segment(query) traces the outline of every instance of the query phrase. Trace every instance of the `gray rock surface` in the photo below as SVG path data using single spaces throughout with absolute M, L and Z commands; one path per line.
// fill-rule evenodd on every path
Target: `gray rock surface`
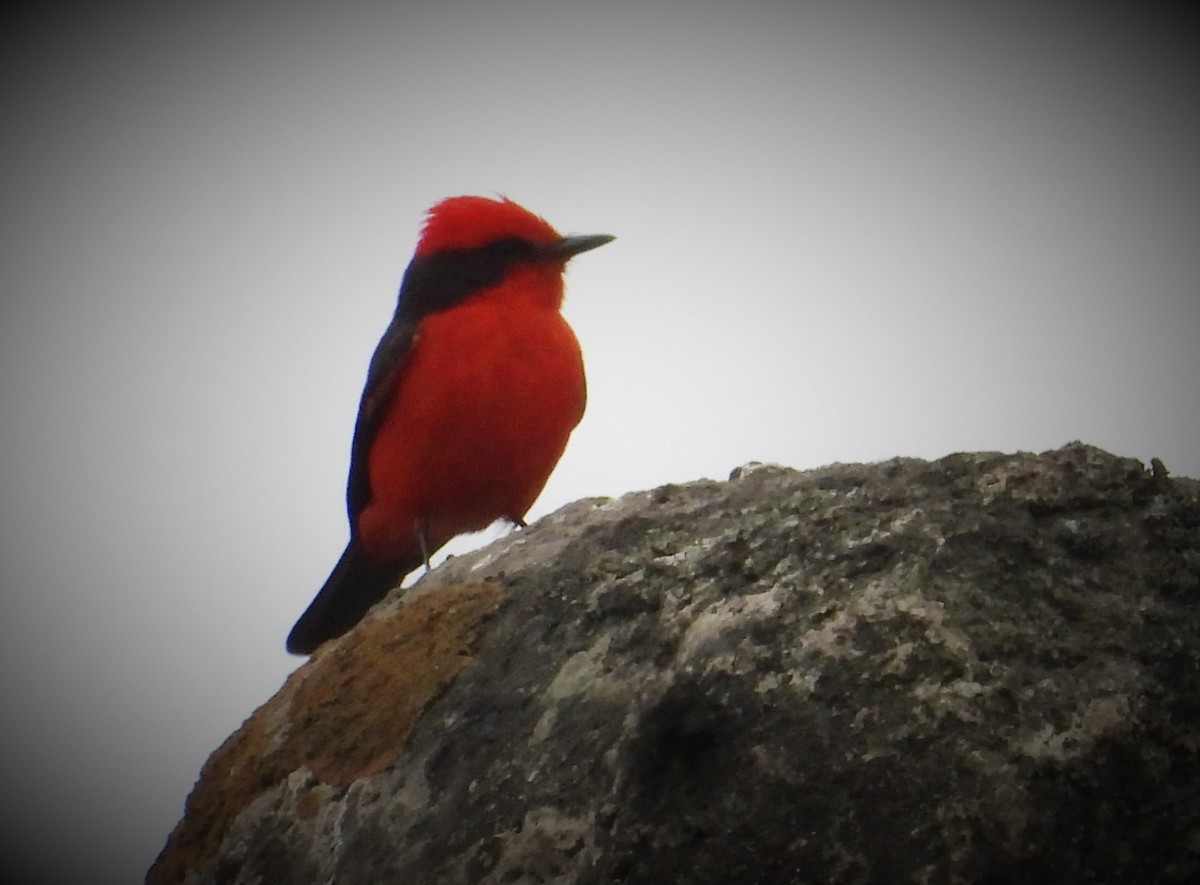
M 748 464 L 725 482 L 704 481 L 572 505 L 477 552 L 447 562 L 306 664 L 211 757 L 149 882 L 306 883 L 1097 882 L 1185 882 L 1200 875 L 1200 495 L 1198 483 L 1073 443 L 1045 454 L 958 454 L 933 462 L 907 459 L 806 471 Z

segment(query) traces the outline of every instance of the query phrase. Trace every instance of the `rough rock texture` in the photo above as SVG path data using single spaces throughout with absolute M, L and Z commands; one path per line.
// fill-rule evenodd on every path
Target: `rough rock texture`
M 731 477 L 575 504 L 472 555 L 451 560 L 301 668 L 210 759 L 149 881 L 230 883 L 527 882 L 1184 882 L 1200 874 L 1200 495 L 1197 483 L 1077 443 L 1042 455 L 959 454 L 934 462 L 907 459 L 802 472 L 751 464 Z

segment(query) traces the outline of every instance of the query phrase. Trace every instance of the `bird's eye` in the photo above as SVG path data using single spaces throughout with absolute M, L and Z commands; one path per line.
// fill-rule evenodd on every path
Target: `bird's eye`
M 529 241 L 521 238 L 511 237 L 495 241 L 488 248 L 499 259 L 506 264 L 520 261 L 533 259 L 536 255 L 536 246 Z

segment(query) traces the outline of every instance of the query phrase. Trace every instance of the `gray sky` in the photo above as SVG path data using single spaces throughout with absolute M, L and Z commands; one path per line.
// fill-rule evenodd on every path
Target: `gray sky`
M 345 543 L 344 484 L 354 415 L 369 356 L 388 319 L 426 207 L 449 194 L 506 194 L 568 233 L 616 233 L 618 241 L 571 263 L 566 312 L 585 348 L 590 408 L 531 518 L 576 499 L 725 474 L 750 459 L 797 466 L 978 450 L 1046 450 L 1077 439 L 1200 477 L 1197 62 L 1180 25 L 1151 12 L 1073 5 L 1056 19 L 1045 4 L 713 2 L 439 3 L 155 5 L 26 25 L 3 77 L 6 117 L 0 365 L 3 520 L 5 774 L 17 859 L 61 879 L 88 871 L 87 882 L 136 880 L 161 847 L 205 758 L 301 661 L 283 653 L 284 636 L 325 578 Z

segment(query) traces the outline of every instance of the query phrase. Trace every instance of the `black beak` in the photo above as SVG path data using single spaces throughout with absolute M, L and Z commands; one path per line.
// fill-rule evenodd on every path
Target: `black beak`
M 602 234 L 598 235 L 585 235 L 565 237 L 549 247 L 553 256 L 564 261 L 580 253 L 591 250 L 610 242 L 616 238 L 611 235 Z

